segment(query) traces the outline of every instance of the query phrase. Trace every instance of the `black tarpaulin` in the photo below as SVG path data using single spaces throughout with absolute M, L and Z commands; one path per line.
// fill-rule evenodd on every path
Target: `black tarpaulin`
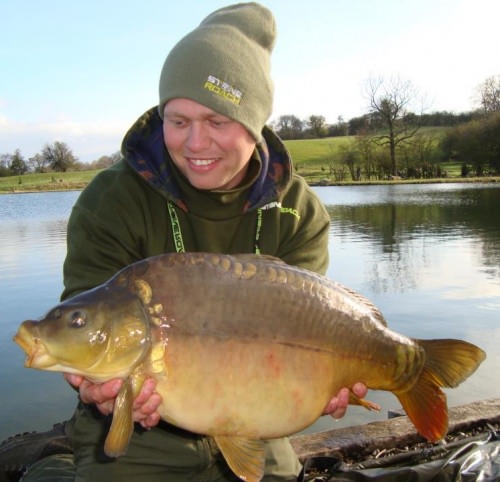
M 490 431 L 472 439 L 468 438 L 429 450 L 410 451 L 387 457 L 372 459 L 353 465 L 348 465 L 337 459 L 329 457 L 321 457 L 308 459 L 304 465 L 304 473 L 299 480 L 311 482 L 316 481 L 347 482 L 494 482 L 500 481 L 500 431 Z

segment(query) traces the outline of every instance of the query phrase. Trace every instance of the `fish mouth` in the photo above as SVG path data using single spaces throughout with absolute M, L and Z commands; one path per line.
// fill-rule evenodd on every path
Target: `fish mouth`
M 21 325 L 13 339 L 23 350 L 26 354 L 25 367 L 45 369 L 52 366 L 58 362 L 50 355 L 50 354 L 47 348 L 38 335 L 38 330 L 36 326 L 36 322 L 30 321 L 24 321 Z

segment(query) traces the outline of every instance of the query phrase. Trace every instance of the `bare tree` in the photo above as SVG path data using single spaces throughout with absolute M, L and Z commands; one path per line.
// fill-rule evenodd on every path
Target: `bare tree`
M 278 134 L 282 139 L 298 139 L 302 137 L 303 127 L 303 123 L 300 119 L 293 115 L 282 115 L 274 124 L 274 128 Z
M 40 173 L 46 172 L 46 171 L 48 167 L 48 163 L 46 159 L 39 153 L 36 153 L 35 155 L 28 159 L 28 164 L 33 172 L 37 172 Z
M 325 137 L 327 133 L 327 129 L 326 120 L 324 116 L 316 115 L 311 115 L 307 120 L 307 124 L 311 133 L 313 137 L 318 138 Z
M 375 151 L 376 147 L 370 137 L 365 135 L 358 135 L 355 139 L 356 148 L 359 153 L 362 163 L 366 178 L 370 180 L 372 176 L 376 174 L 376 168 L 375 163 L 376 155 Z
M 42 155 L 47 165 L 49 165 L 52 170 L 60 172 L 65 172 L 73 167 L 77 163 L 78 159 L 74 155 L 69 147 L 64 142 L 56 141 L 52 144 L 46 144 L 42 151 Z
M 25 174 L 28 170 L 28 166 L 24 158 L 21 153 L 20 149 L 16 149 L 14 153 L 11 158 L 10 165 L 10 169 L 13 175 L 20 175 Z
M 482 109 L 487 113 L 496 112 L 500 112 L 500 75 L 492 76 L 488 78 L 482 83 L 477 87 L 477 92 L 476 92 L 479 103 Z
M 356 148 L 355 144 L 349 142 L 343 144 L 339 146 L 340 156 L 341 161 L 348 169 L 350 174 L 353 181 L 359 181 L 361 178 L 361 168 L 359 160 L 359 152 Z
M 405 81 L 398 77 L 392 77 L 387 81 L 381 78 L 375 79 L 371 78 L 367 82 L 367 94 L 372 121 L 376 126 L 381 128 L 382 132 L 374 137 L 379 145 L 388 146 L 391 165 L 391 175 L 397 175 L 396 149 L 415 135 L 419 129 L 419 125 L 415 123 L 416 116 L 410 114 L 409 107 L 417 100 L 418 92 L 410 81 Z
M 92 169 L 102 169 L 107 168 L 117 163 L 121 158 L 121 154 L 119 150 L 110 155 L 104 155 L 95 161 L 94 161 L 88 166 Z

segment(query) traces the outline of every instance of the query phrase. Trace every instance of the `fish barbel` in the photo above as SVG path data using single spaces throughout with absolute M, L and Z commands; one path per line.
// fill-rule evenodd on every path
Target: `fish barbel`
M 24 321 L 13 339 L 26 351 L 26 367 L 79 374 L 97 383 L 118 377 L 125 380 L 116 402 L 111 426 L 104 447 L 107 454 L 115 457 L 125 453 L 133 430 L 132 401 L 147 376 L 157 381 L 156 391 L 163 397 L 159 412 L 165 421 L 187 430 L 213 437 L 233 472 L 242 479 L 252 482 L 262 479 L 264 467 L 264 440 L 286 436 L 300 431 L 318 419 L 330 399 L 343 387 L 352 387 L 358 380 L 370 388 L 394 393 L 420 434 L 432 442 L 445 437 L 448 424 L 446 397 L 440 387 L 455 387 L 473 373 L 486 356 L 480 348 L 461 340 L 415 340 L 390 330 L 379 310 L 366 298 L 325 277 L 266 256 L 184 253 L 160 255 L 137 262 L 123 269 L 104 284 L 62 302 L 39 321 Z M 368 408 L 374 405 L 364 400 L 356 400 Z

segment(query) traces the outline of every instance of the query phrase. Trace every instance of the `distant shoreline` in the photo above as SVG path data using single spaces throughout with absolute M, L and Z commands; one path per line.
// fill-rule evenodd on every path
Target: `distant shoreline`
M 408 184 L 429 184 L 464 183 L 464 184 L 471 183 L 495 183 L 500 182 L 500 176 L 490 176 L 488 177 L 453 178 L 412 179 L 377 180 L 353 181 L 335 182 L 337 181 L 328 181 L 310 182 L 309 185 L 314 186 L 326 187 L 333 186 L 352 186 L 373 185 Z
M 373 180 L 357 181 L 345 181 L 339 182 L 326 179 L 319 181 L 309 181 L 305 178 L 310 186 L 319 187 L 344 186 L 359 186 L 376 185 L 399 184 L 424 184 L 467 183 L 500 183 L 500 176 L 491 176 L 489 177 L 448 178 L 418 179 Z M 88 184 L 88 182 L 65 182 L 63 183 L 42 183 L 39 185 L 34 185 L 24 188 L 12 188 L 0 190 L 0 194 L 26 194 L 33 193 L 56 192 L 79 191 L 83 190 Z
M 84 184 L 79 184 L 63 186 L 58 186 L 53 189 L 47 186 L 41 187 L 34 187 L 32 188 L 20 189 L 0 190 L 0 195 L 5 194 L 26 194 L 43 193 L 58 192 L 81 191 L 86 187 L 88 183 Z

